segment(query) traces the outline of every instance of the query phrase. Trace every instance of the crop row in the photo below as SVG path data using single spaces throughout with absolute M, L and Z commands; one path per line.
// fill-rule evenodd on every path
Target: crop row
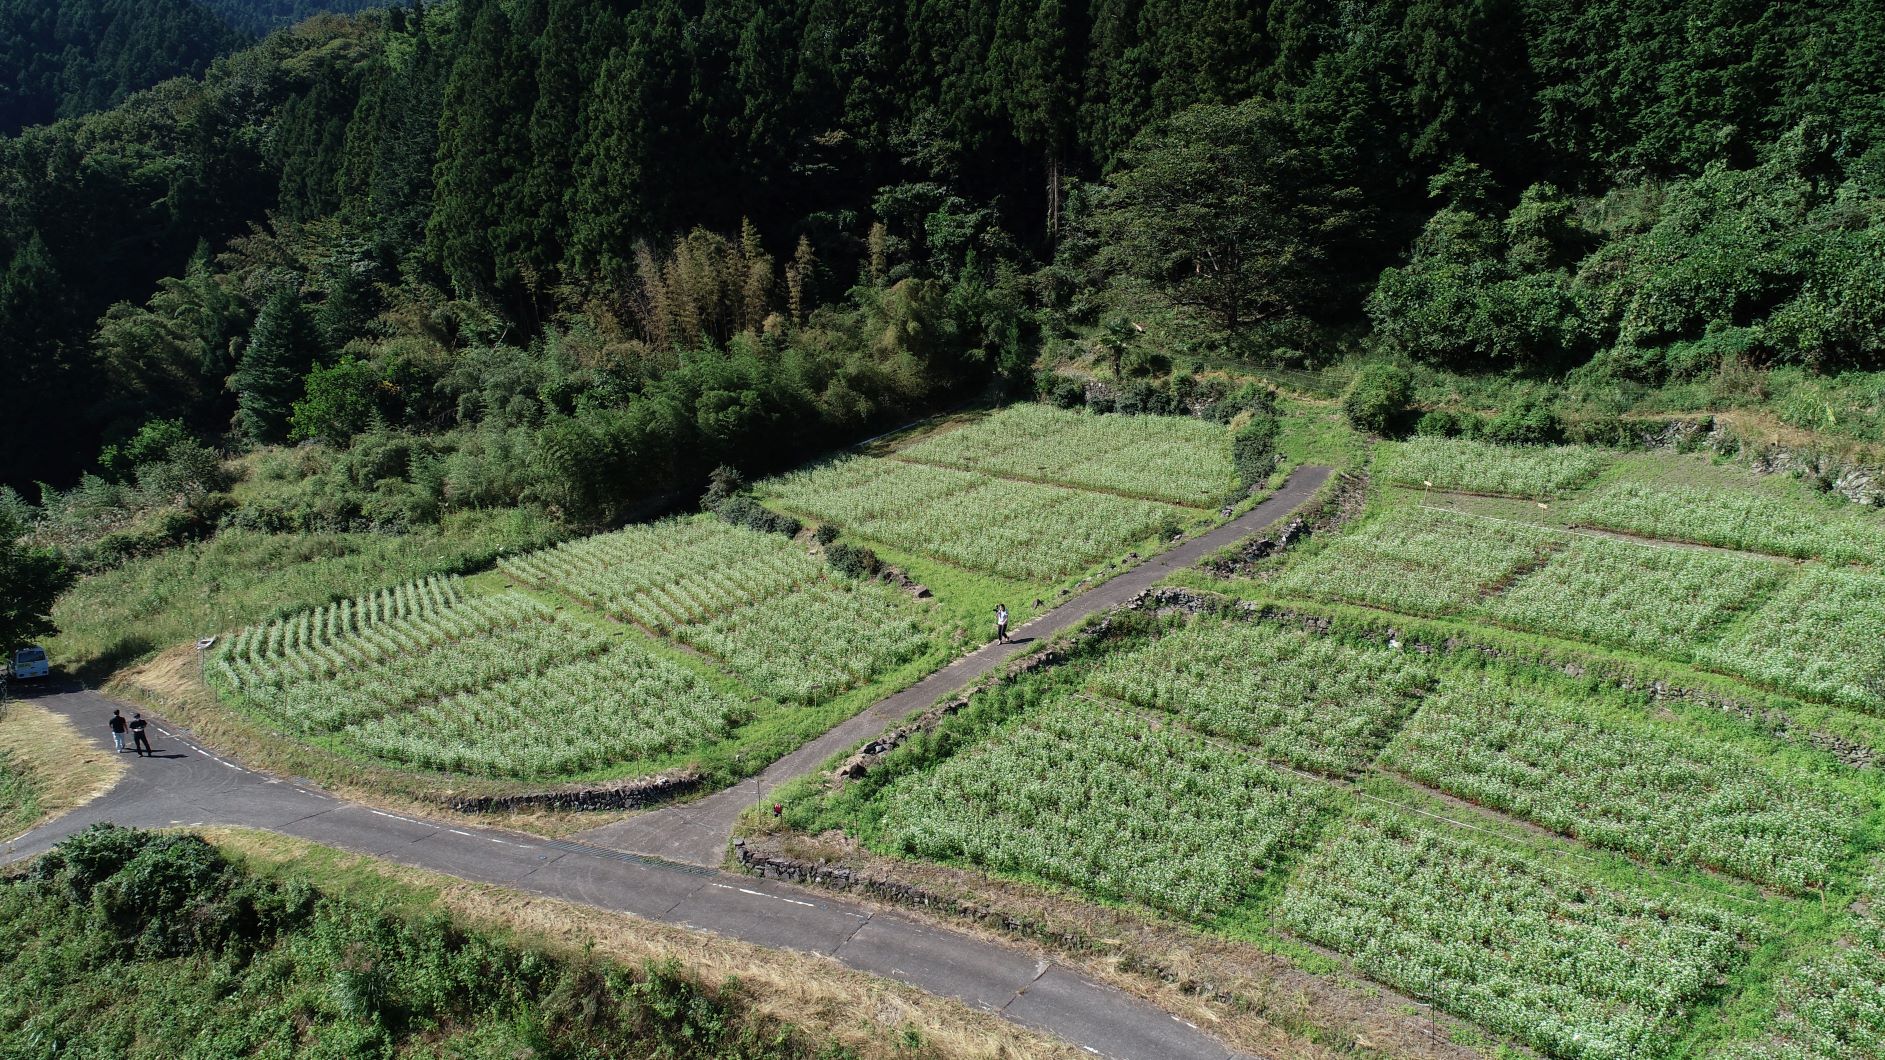
M 703 517 L 668 521 L 587 539 L 505 562 L 505 571 L 544 588 L 562 590 L 615 617 L 639 623 L 717 657 L 728 670 L 765 695 L 787 702 L 809 702 L 857 685 L 920 654 L 931 637 L 921 606 L 904 594 L 879 583 L 841 580 L 792 540 Z
M 1609 716 L 1586 706 L 1597 693 L 1564 681 L 1523 682 L 1496 671 L 1447 673 L 1385 753 L 1384 764 L 1436 789 L 1510 813 L 1599 847 L 1654 861 L 1713 869 L 1798 892 L 1828 883 L 1848 855 L 1871 805 L 1821 777 L 1716 741 L 1678 734 L 1670 725 L 1631 719 L 1623 710 Z
M 1197 506 L 1214 505 L 1232 489 L 1234 476 L 1224 427 L 1189 417 L 1107 415 L 1062 410 L 1038 404 L 1018 404 L 972 424 L 930 437 L 900 451 L 904 459 L 974 471 L 1051 482 Z
M 1303 937 L 1344 954 L 1368 975 L 1553 1055 L 1581 1060 L 1624 1060 L 1661 1055 L 1695 1005 L 1740 958 L 1739 948 L 1754 934 L 1749 920 L 1708 903 L 1649 897 L 1598 881 L 1567 876 L 1492 844 L 1393 811 L 1361 808 L 1299 865 L 1280 902 L 1279 923 Z
M 1703 664 L 1791 692 L 1885 713 L 1885 574 L 1862 569 L 1827 568 L 1813 563 L 1792 571 L 1783 561 L 1571 534 L 1548 528 L 1423 508 L 1409 508 L 1377 517 L 1285 572 L 1276 584 L 1287 593 L 1365 604 L 1423 616 L 1482 615 L 1512 627 L 1578 638 Z
M 1810 566 L 1739 623 L 1728 639 L 1702 648 L 1702 658 L 1722 668 L 1782 688 L 1885 714 L 1885 575 L 1855 570 L 1827 569 Z
M 876 582 L 843 583 L 817 582 L 787 594 L 747 605 L 706 622 L 681 626 L 674 633 L 680 640 L 718 658 L 761 693 L 785 702 L 810 702 L 859 685 L 918 656 L 931 639 L 921 614 L 900 591 Z
M 541 588 L 565 592 L 606 613 L 658 629 L 707 620 L 746 605 L 819 580 L 823 566 L 785 538 L 741 528 L 705 516 L 656 523 L 592 537 L 500 561 L 500 568 L 515 578 Z
M 1037 584 L 1056 581 L 1122 555 L 1134 544 L 1198 520 L 1195 514 L 1164 504 L 894 460 L 855 458 L 782 478 L 770 485 L 771 497 L 781 506 L 895 547 L 940 559 L 965 568 Z
M 390 762 L 438 771 L 510 778 L 545 778 L 600 769 L 610 765 L 690 749 L 721 736 L 752 714 L 749 706 L 709 686 L 690 672 L 631 644 L 618 644 L 602 653 L 348 727 L 341 739 L 363 751 Z
M 1138 706 L 1173 712 L 1189 727 L 1260 749 L 1265 756 L 1308 769 L 1337 774 L 1352 772 L 1368 764 L 1433 679 L 1418 657 L 1387 649 L 1359 647 L 1275 623 L 1201 619 L 1141 647 L 1112 655 L 1097 669 L 1092 682 L 1098 690 Z
M 1885 523 L 1876 516 L 1803 504 L 1753 491 L 1620 481 L 1604 486 L 1579 501 L 1568 513 L 1574 523 L 1654 537 L 1793 557 L 1876 564 L 1885 559 Z
M 240 692 L 330 679 L 428 653 L 469 640 L 551 619 L 548 610 L 518 593 L 475 598 L 462 595 L 454 578 L 445 592 L 425 595 L 425 602 L 403 609 L 372 609 L 370 601 L 395 590 L 306 611 L 239 631 L 216 650 L 216 672 L 228 690 Z
M 1560 536 L 1547 529 L 1423 508 L 1411 508 L 1372 520 L 1291 569 L 1277 583 L 1286 592 L 1385 607 L 1411 614 L 1446 615 L 1473 608 L 1485 595 L 1509 582 L 1517 574 L 1545 560 L 1560 544 Z
M 1141 902 L 1192 918 L 1209 917 L 1241 899 L 1284 852 L 1298 845 L 1328 804 L 1327 793 L 1177 728 L 1162 727 L 1072 699 L 1039 706 L 972 749 L 890 785 L 881 795 L 883 840 L 904 854 L 973 863 L 997 871 L 1022 873 Z
M 424 651 L 392 657 L 324 678 L 310 679 L 292 671 L 282 671 L 269 680 L 249 680 L 238 690 L 247 702 L 293 730 L 308 733 L 330 732 L 426 701 L 472 692 L 596 654 L 606 649 L 611 640 L 600 631 L 556 618 L 549 611 L 538 609 L 531 620 L 472 634 Z
M 1699 644 L 1745 607 L 1770 592 L 1788 571 L 1784 562 L 1694 549 L 1580 537 L 1571 539 L 1539 569 L 1522 578 L 1485 604 L 1483 612 L 1507 624 L 1684 659 L 1693 658 Z M 1476 548 L 1477 540 L 1462 545 Z
M 1438 489 L 1482 494 L 1537 498 L 1551 498 L 1588 483 L 1606 468 L 1612 459 L 1602 451 L 1580 446 L 1507 446 L 1459 438 L 1418 437 L 1394 447 L 1383 463 L 1382 474 L 1390 481 L 1417 487 L 1429 484 Z
M 1782 978 L 1776 991 L 1777 1004 L 1766 1034 L 1758 1040 L 1727 1045 L 1710 1054 L 1717 1060 L 1865 1060 L 1885 1056 L 1885 864 L 1875 864 L 1848 916 L 1844 931 L 1835 943 L 1818 949 Z

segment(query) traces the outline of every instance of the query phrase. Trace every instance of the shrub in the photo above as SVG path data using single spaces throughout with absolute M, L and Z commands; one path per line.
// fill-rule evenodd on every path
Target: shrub
M 789 537 L 797 535 L 802 528 L 802 523 L 796 518 L 771 511 L 749 496 L 743 494 L 728 498 L 715 509 L 715 513 L 726 522 L 761 532 L 776 533 Z
M 814 539 L 818 545 L 822 547 L 831 545 L 838 537 L 840 532 L 837 526 L 829 523 L 819 525 L 814 533 Z
M 1412 409 L 1413 381 L 1407 370 L 1397 365 L 1385 364 L 1370 364 L 1362 369 L 1351 383 L 1342 399 L 1343 412 L 1353 426 L 1361 430 L 1379 434 L 1391 434 L 1398 430 L 1408 417 Z
M 1555 444 L 1563 439 L 1563 429 L 1557 416 L 1545 402 L 1535 398 L 1524 398 L 1507 407 L 1484 426 L 1483 438 L 1501 444 L 1527 444 L 1534 445 Z
M 1450 412 L 1435 410 L 1423 414 L 1416 423 L 1414 430 L 1416 435 L 1424 437 L 1450 437 L 1460 433 L 1459 419 Z
M 853 578 L 864 578 L 876 575 L 883 567 L 880 559 L 871 549 L 846 543 L 836 543 L 827 548 L 825 554 L 827 561 L 832 568 L 845 576 Z
M 1055 373 L 1047 373 L 1038 382 L 1038 389 L 1042 401 L 1063 409 L 1072 409 L 1082 407 L 1087 401 L 1086 385 L 1082 381 Z
M 1231 436 L 1231 455 L 1239 483 L 1246 489 L 1252 488 L 1263 482 L 1274 468 L 1277 451 L 1276 445 L 1279 432 L 1278 422 L 1273 416 L 1259 413 L 1253 418 Z
M 710 475 L 708 489 L 701 499 L 701 507 L 708 511 L 715 511 L 721 505 L 744 489 L 745 481 L 741 473 L 734 467 L 722 464 L 716 467 Z

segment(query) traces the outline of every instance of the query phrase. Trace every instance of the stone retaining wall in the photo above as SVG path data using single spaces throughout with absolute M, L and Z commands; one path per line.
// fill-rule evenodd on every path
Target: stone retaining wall
M 693 790 L 704 779 L 696 770 L 683 770 L 597 785 L 572 785 L 542 790 L 505 794 L 455 796 L 441 796 L 438 801 L 447 808 L 462 813 L 495 813 L 534 810 L 615 810 L 643 808 Z

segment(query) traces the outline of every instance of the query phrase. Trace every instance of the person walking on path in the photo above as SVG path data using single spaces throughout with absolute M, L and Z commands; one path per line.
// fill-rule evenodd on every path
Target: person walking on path
M 995 610 L 997 640 L 1000 644 L 1008 642 L 1008 629 L 1009 614 L 1004 604 L 998 604 Z
M 154 753 L 146 733 L 147 724 L 140 713 L 134 711 L 129 727 L 133 737 L 135 749 L 140 756 L 149 756 Z
M 120 711 L 114 709 L 109 725 L 116 753 L 122 753 L 125 749 L 124 740 L 127 729 L 127 724 Z

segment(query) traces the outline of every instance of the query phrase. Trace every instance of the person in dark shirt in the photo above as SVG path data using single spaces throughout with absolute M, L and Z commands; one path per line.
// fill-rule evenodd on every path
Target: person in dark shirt
M 114 710 L 112 716 L 109 721 L 109 725 L 116 752 L 121 754 L 125 749 L 124 740 L 127 729 L 127 723 L 119 710 Z
M 134 712 L 129 725 L 137 752 L 140 756 L 149 756 L 154 753 L 146 733 L 147 724 L 139 712 Z

